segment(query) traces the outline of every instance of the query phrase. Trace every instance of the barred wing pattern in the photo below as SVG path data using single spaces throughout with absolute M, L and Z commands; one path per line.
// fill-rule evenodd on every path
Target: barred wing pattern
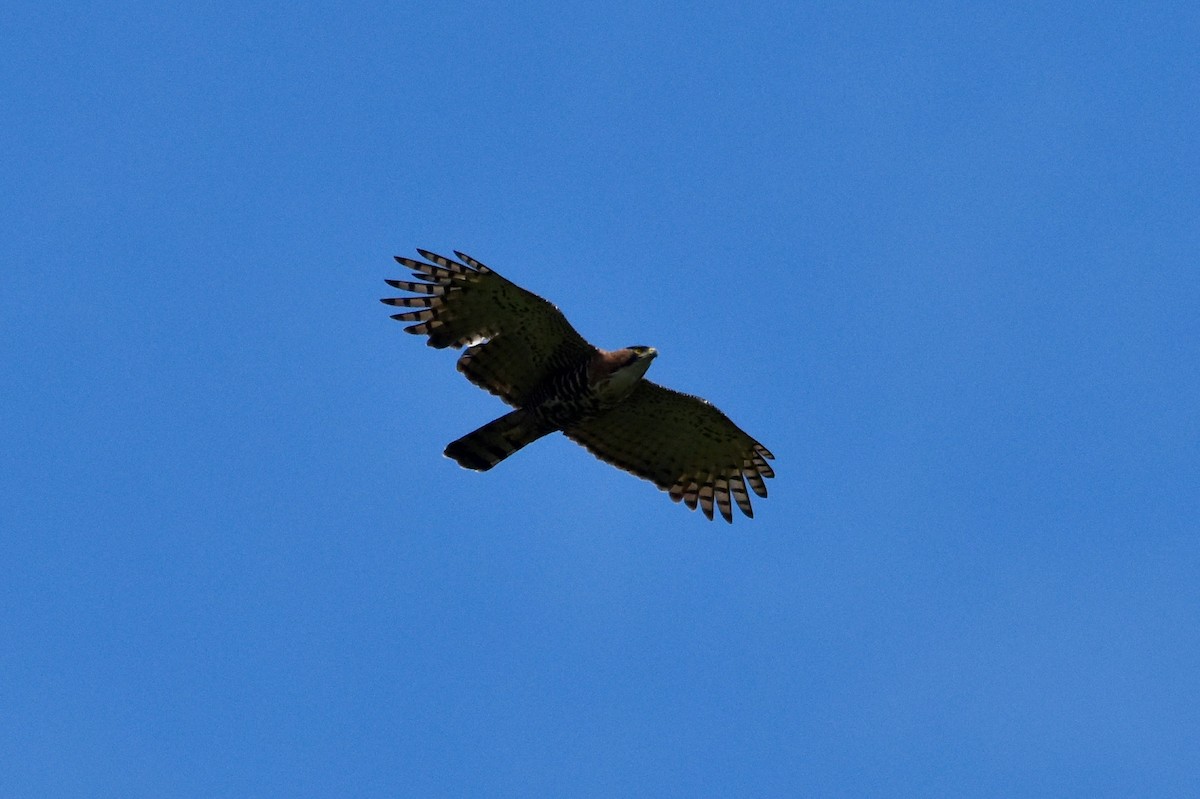
M 516 407 L 523 405 L 531 392 L 555 369 L 591 356 L 596 350 L 581 337 L 557 307 L 540 297 L 516 285 L 464 253 L 455 251 L 461 263 L 425 250 L 417 250 L 429 263 L 398 256 L 394 260 L 410 269 L 419 282 L 386 280 L 392 287 L 419 295 L 384 299 L 389 305 L 418 309 L 392 315 L 395 320 L 417 323 L 405 328 L 406 332 L 428 336 L 428 345 L 437 348 L 468 346 L 456 365 L 471 381 Z
M 612 409 L 584 423 L 564 429 L 563 433 L 604 461 L 654 483 L 676 502 L 682 500 L 693 511 L 699 504 L 706 517 L 713 519 L 714 503 L 726 521 L 732 522 L 732 499 L 746 516 L 754 517 L 746 485 L 764 499 L 768 494 L 763 479 L 775 476 L 766 460 L 775 457 L 711 404 L 700 398 L 677 392 L 643 379 L 628 398 Z

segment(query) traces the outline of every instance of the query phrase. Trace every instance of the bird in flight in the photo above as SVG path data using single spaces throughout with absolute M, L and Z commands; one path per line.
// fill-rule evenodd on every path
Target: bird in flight
M 449 444 L 444 454 L 466 468 L 485 472 L 521 448 L 557 430 L 604 461 L 651 482 L 694 511 L 698 505 L 711 521 L 715 506 L 726 521 L 732 522 L 732 502 L 748 517 L 753 517 L 747 486 L 763 499 L 768 495 L 764 480 L 775 475 L 767 461 L 775 456 L 706 400 L 657 385 L 643 377 L 658 352 L 652 347 L 632 346 L 608 352 L 592 346 L 575 330 L 556 306 L 511 282 L 464 253 L 455 251 L 458 262 L 425 250 L 418 250 L 424 261 L 398 256 L 394 259 L 420 281 L 386 280 L 391 287 L 416 295 L 381 299 L 387 305 L 416 309 L 392 315 L 395 320 L 417 323 L 404 328 L 407 333 L 428 336 L 428 346 L 466 348 L 456 366 L 468 379 L 516 409 Z

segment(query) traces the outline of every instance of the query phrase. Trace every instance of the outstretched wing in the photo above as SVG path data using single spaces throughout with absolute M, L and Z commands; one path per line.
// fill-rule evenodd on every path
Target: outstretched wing
M 395 261 L 410 269 L 420 282 L 386 280 L 392 287 L 420 295 L 382 299 L 385 304 L 418 309 L 393 315 L 393 319 L 418 323 L 405 328 L 407 333 L 428 335 L 428 345 L 437 348 L 468 346 L 458 362 L 458 369 L 476 384 L 515 406 L 523 405 L 530 392 L 554 370 L 588 357 L 595 351 L 575 330 L 557 307 L 540 297 L 517 286 L 469 256 L 456 251 L 460 263 L 425 250 L 417 250 L 429 263 L 397 256 Z
M 732 522 L 731 497 L 746 516 L 753 516 L 747 485 L 762 498 L 768 495 L 763 479 L 775 476 L 766 460 L 775 457 L 711 404 L 700 398 L 677 392 L 643 379 L 628 397 L 612 409 L 584 423 L 563 430 L 564 434 L 607 462 L 650 481 L 694 511 L 698 503 L 709 520 L 713 518 L 714 500 L 725 520 Z

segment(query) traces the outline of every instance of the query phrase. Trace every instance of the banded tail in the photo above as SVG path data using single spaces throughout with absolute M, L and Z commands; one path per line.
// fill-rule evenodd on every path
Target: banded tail
M 465 468 L 485 472 L 518 450 L 557 429 L 538 419 L 524 409 L 517 409 L 495 420 L 453 442 L 446 447 L 444 454 Z

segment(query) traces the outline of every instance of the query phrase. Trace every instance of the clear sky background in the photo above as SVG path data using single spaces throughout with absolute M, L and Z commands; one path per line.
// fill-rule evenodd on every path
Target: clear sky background
M 1 12 L 0 351 L 0 793 L 4 796 L 1197 796 L 1200 789 L 1200 14 L 1195 3 L 602 3 L 18 4 Z M 657 346 L 651 379 L 708 398 L 775 453 L 778 474 L 752 520 L 712 523 L 555 435 L 481 475 L 441 457 L 444 445 L 505 410 L 454 371 L 454 356 L 406 335 L 378 301 L 415 247 L 465 251 L 557 304 L 594 344 Z

